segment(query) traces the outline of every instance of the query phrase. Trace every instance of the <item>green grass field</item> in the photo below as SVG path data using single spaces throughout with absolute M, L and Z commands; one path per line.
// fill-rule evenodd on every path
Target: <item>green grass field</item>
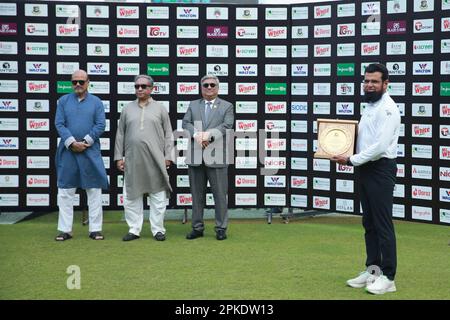
M 205 237 L 189 241 L 184 238 L 190 227 L 177 221 L 166 221 L 167 240 L 161 243 L 152 239 L 147 220 L 140 239 L 130 242 L 124 242 L 120 240 L 128 230 L 120 212 L 106 212 L 104 219 L 105 241 L 95 241 L 88 238 L 86 225 L 81 227 L 79 214 L 75 216 L 74 238 L 64 242 L 53 241 L 56 234 L 57 214 L 50 214 L 13 225 L 0 225 L 0 299 L 178 299 L 280 299 L 284 300 L 297 299 L 450 299 L 450 228 L 443 226 L 395 221 L 398 251 L 397 292 L 374 297 L 361 289 L 346 288 L 345 281 L 354 276 L 364 268 L 365 250 L 361 218 L 355 216 L 341 217 L 319 216 L 292 221 L 285 225 L 277 217 L 270 226 L 264 219 L 250 220 L 231 219 L 227 241 L 216 241 L 212 221 L 207 221 Z M 70 290 L 65 286 L 69 276 L 66 272 L 69 265 L 78 265 L 81 271 L 81 289 Z

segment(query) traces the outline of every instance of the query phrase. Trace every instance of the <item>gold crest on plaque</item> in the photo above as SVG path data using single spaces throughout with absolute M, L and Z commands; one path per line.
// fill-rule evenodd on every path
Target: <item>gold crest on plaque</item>
M 346 156 L 348 157 L 354 154 L 354 150 L 356 138 L 356 130 L 358 121 L 350 120 L 319 119 L 318 119 L 317 118 L 318 134 L 318 146 L 317 151 L 314 155 L 315 158 L 330 158 L 337 155 Z

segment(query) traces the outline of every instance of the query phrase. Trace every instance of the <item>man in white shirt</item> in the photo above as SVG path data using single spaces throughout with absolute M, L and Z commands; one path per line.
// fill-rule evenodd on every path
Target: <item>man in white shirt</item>
M 336 156 L 330 160 L 343 164 L 356 166 L 360 168 L 360 177 L 359 182 L 361 203 L 363 211 L 363 224 L 365 231 L 365 240 L 367 257 L 366 262 L 367 270 L 361 273 L 358 277 L 348 280 L 347 284 L 352 287 L 359 288 L 366 287 L 366 291 L 375 294 L 382 294 L 396 291 L 394 280 L 397 266 L 395 232 L 392 220 L 393 194 L 397 170 L 396 160 L 400 123 L 400 113 L 395 103 L 387 92 L 389 74 L 385 66 L 381 64 L 371 64 L 366 68 L 363 84 L 365 102 L 369 103 L 364 111 L 359 124 L 356 148 L 356 154 L 350 157 Z

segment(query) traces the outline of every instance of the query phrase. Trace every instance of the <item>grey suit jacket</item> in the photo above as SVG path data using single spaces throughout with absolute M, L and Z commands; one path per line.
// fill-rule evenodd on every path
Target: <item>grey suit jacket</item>
M 198 166 L 203 163 L 207 166 L 216 168 L 227 167 L 227 144 L 226 133 L 233 128 L 234 120 L 234 106 L 229 102 L 217 97 L 212 108 L 211 113 L 207 123 L 205 120 L 205 99 L 199 99 L 191 102 L 185 115 L 182 122 L 182 128 L 188 132 L 190 138 L 190 142 L 188 148 L 186 160 L 186 164 L 193 166 Z M 203 150 L 199 144 L 194 140 L 193 136 L 195 132 L 200 132 L 202 131 L 210 132 L 211 137 L 209 146 Z M 230 138 L 234 137 L 231 134 Z

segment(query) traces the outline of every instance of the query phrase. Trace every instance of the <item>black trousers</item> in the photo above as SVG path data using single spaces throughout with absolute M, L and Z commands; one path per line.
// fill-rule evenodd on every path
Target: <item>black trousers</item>
M 359 183 L 361 203 L 363 211 L 363 217 L 362 221 L 365 232 L 365 240 L 367 257 L 366 266 L 378 266 L 381 270 L 390 280 L 394 280 L 397 266 L 396 245 L 396 240 L 394 227 L 392 219 L 393 197 L 393 193 L 395 185 L 397 169 L 396 160 L 392 159 L 383 158 L 365 164 L 360 167 L 360 176 Z

